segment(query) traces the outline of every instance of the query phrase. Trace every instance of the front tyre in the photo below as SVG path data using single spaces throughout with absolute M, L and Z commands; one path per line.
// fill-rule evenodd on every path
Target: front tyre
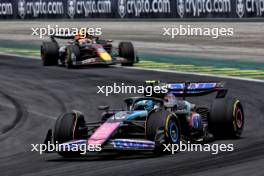
M 81 129 L 85 124 L 84 116 L 81 114 L 77 112 L 69 112 L 71 113 L 67 113 L 61 116 L 56 120 L 54 132 L 54 143 L 57 144 L 55 143 L 61 144 L 68 141 L 80 139 L 82 135 L 82 133 Z M 71 157 L 78 156 L 81 154 L 78 152 L 73 152 L 61 151 L 57 153 L 64 157 Z
M 43 65 L 43 66 L 47 66 L 58 65 L 59 52 L 58 51 L 58 44 L 55 42 L 43 42 L 40 48 L 41 58 Z
M 155 112 L 151 114 L 150 115 L 147 122 L 146 132 L 147 138 L 148 139 L 152 141 L 155 141 L 155 147 L 154 151 L 157 153 L 161 153 L 162 152 L 164 148 L 164 144 L 179 144 L 180 142 L 180 138 L 181 134 L 180 125 L 177 115 L 164 110 L 160 110 L 162 111 Z
M 127 59 L 127 62 L 122 63 L 121 65 L 124 66 L 133 66 L 133 65 L 135 62 L 135 53 L 133 45 L 131 42 L 120 42 L 119 45 L 119 56 L 123 58 Z

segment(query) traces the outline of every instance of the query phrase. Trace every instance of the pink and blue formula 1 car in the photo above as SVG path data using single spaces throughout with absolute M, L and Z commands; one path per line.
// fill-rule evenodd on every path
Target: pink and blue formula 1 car
M 90 145 L 101 145 L 102 151 L 113 150 L 149 150 L 160 153 L 164 149 L 164 145 L 169 144 L 178 144 L 182 141 L 201 142 L 209 142 L 215 139 L 224 138 L 239 138 L 242 132 L 244 124 L 244 116 L 242 104 L 237 98 L 226 98 L 227 91 L 222 83 L 176 83 L 166 84 L 168 91 L 166 94 L 153 95 L 157 97 L 135 97 L 124 99 L 127 106 L 126 110 L 112 110 L 107 106 L 99 106 L 99 110 L 104 110 L 100 122 L 87 123 L 82 113 L 77 111 L 73 111 L 60 116 L 57 120 L 55 126 L 54 131 L 49 130 L 45 141 L 53 142 L 63 145 L 69 144 L 68 146 L 85 144 Z M 185 97 L 193 96 L 201 96 L 212 93 L 216 93 L 216 97 L 210 107 L 205 107 L 186 101 Z M 80 152 L 61 151 L 57 153 L 65 157 L 70 157 L 80 155 Z

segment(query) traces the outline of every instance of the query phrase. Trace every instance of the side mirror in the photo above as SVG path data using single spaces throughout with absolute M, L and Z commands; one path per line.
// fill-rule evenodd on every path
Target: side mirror
M 108 106 L 98 106 L 98 110 L 102 110 L 106 111 L 109 110 L 110 107 Z

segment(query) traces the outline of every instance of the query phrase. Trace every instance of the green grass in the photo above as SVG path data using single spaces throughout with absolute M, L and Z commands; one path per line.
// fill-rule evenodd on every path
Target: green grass
M 199 66 L 191 64 L 182 64 L 184 65 L 179 64 L 175 64 L 169 63 L 171 64 L 153 61 L 143 60 L 138 63 L 135 66 L 139 67 L 156 69 L 169 70 L 173 70 L 186 72 L 199 73 L 211 74 L 215 75 L 234 76 L 248 78 L 260 79 L 264 79 L 264 70 L 242 69 L 233 67 L 229 68 L 218 67 L 212 66 Z
M 31 50 L 27 49 L 13 48 L 0 48 L 0 52 L 4 53 L 15 54 L 29 56 L 40 56 L 40 51 L 35 49 L 36 50 L 32 49 Z

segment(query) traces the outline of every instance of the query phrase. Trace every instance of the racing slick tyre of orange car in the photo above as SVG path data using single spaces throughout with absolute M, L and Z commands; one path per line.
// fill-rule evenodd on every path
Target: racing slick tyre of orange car
M 215 138 L 239 138 L 241 135 L 243 130 L 244 124 L 244 114 L 243 107 L 240 101 L 236 98 L 218 98 L 216 99 L 215 99 L 211 107 L 210 115 L 208 117 L 208 122 L 210 131 L 211 131 Z
M 57 65 L 58 63 L 59 54 L 58 50 L 58 46 L 56 42 L 43 42 L 40 49 L 41 51 L 41 57 L 43 65 L 46 66 Z
M 133 45 L 131 42 L 120 42 L 119 45 L 119 56 L 124 58 L 128 60 L 127 62 L 120 64 L 123 66 L 133 66 L 133 65 L 135 61 L 135 53 Z
M 71 113 L 67 113 L 59 117 L 56 121 L 54 131 L 54 143 L 58 143 L 59 144 L 73 140 L 80 139 L 82 135 L 82 130 L 81 130 L 85 123 L 84 117 L 82 114 L 75 112 L 69 112 Z M 64 157 L 73 157 L 82 155 L 79 153 L 81 152 L 65 151 L 59 151 L 58 154 Z
M 67 48 L 67 52 L 66 56 L 65 65 L 68 69 L 73 68 L 74 68 L 73 62 L 73 58 L 77 61 L 79 59 L 80 55 L 80 50 L 78 46 L 76 45 L 69 45 Z
M 176 114 L 169 112 L 165 110 L 155 112 L 151 113 L 147 121 L 146 130 L 147 139 L 150 140 L 155 141 L 155 147 L 154 152 L 156 153 L 160 153 L 162 152 L 164 148 L 164 144 L 179 144 L 181 137 L 180 123 Z

